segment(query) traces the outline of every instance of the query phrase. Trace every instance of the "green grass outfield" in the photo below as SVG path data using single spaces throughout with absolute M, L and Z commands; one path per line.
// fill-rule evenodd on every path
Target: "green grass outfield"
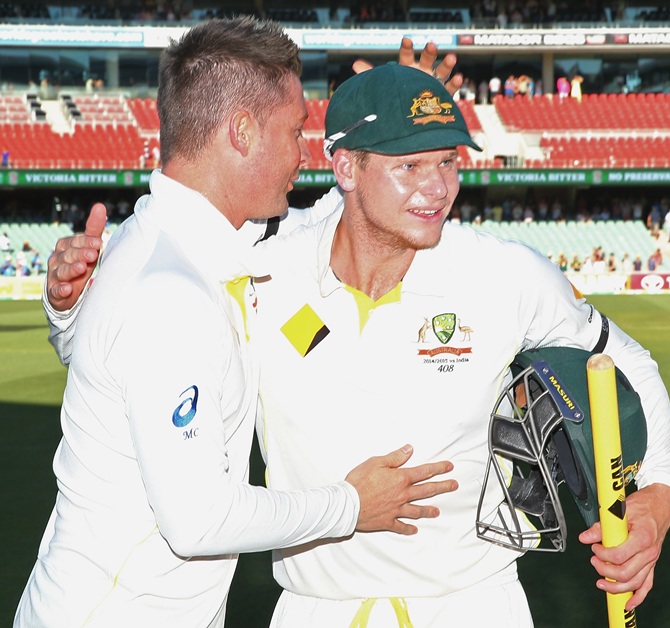
M 3 427 L 0 455 L 1 494 L 0 627 L 10 626 L 16 604 L 34 562 L 40 538 L 54 502 L 55 486 L 51 463 L 60 436 L 59 411 L 66 374 L 47 341 L 47 328 L 40 304 L 32 301 L 0 301 L 0 417 Z M 575 538 L 582 527 L 570 500 L 563 500 L 571 523 L 568 551 L 562 555 L 530 554 L 519 560 L 521 576 L 528 593 L 537 628 L 598 628 L 607 626 L 605 595 L 594 588 L 595 573 L 589 563 L 590 549 L 582 547 Z M 670 386 L 670 295 L 654 296 L 591 296 L 590 301 L 648 348 L 659 364 L 666 385 Z M 269 553 L 242 556 L 231 595 L 227 626 L 234 628 L 267 628 L 278 589 L 271 576 Z M 665 597 L 670 589 L 670 548 L 666 547 L 657 569 L 655 588 L 636 614 L 640 628 L 667 628 L 670 624 L 670 606 Z M 257 482 L 263 475 L 256 458 L 253 476 Z

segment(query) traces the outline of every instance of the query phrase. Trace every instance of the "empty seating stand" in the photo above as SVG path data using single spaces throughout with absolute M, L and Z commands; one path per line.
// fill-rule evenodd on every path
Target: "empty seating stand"
M 2 95 L 0 98 L 0 123 L 28 123 L 33 120 L 32 111 L 33 109 L 26 97 L 19 95 Z
M 500 96 L 495 98 L 495 106 L 504 125 L 511 130 L 534 132 L 553 131 L 569 132 L 574 131 L 615 130 L 620 131 L 670 129 L 670 94 L 584 94 L 581 103 L 570 97 L 562 99 L 555 95 L 546 95 L 530 99 L 519 97 L 511 99 Z
M 602 246 L 606 254 L 614 253 L 619 263 L 626 252 L 633 259 L 638 254 L 645 263 L 651 253 L 658 247 L 658 242 L 652 238 L 649 231 L 641 221 L 627 221 L 615 220 L 582 222 L 578 221 L 522 222 L 497 222 L 489 220 L 473 227 L 504 238 L 518 240 L 529 245 L 545 255 L 551 255 L 554 260 L 563 252 L 570 260 L 575 254 L 582 260 L 591 254 L 595 246 Z M 670 264 L 664 261 L 664 268 L 670 268 Z
M 529 134 L 541 134 L 540 145 L 545 158 L 528 160 L 524 165 L 535 168 L 570 168 L 575 167 L 598 168 L 670 168 L 670 94 L 656 93 L 634 94 L 584 94 L 581 102 L 569 97 L 562 99 L 555 95 L 547 95 L 535 99 L 497 97 L 494 104 L 502 122 L 508 130 Z
M 670 168 L 670 94 L 586 94 L 580 104 L 575 99 L 546 96 L 533 99 L 496 97 L 494 105 L 507 131 L 536 136 L 541 150 L 527 159 L 510 162 L 495 156 L 475 155 L 465 148 L 459 149 L 459 167 L 498 168 L 523 166 L 527 168 Z M 36 124 L 39 101 L 21 96 L 5 96 L 0 99 L 0 130 L 3 144 L 10 152 L 13 166 L 19 168 L 145 168 L 155 166 L 152 150 L 159 142 L 159 123 L 155 99 L 117 96 L 62 94 L 62 109 L 73 121 L 71 133 L 54 133 L 49 124 Z M 309 116 L 303 127 L 311 155 L 308 167 L 312 169 L 331 169 L 322 152 L 328 99 L 311 99 L 306 102 Z M 477 113 L 477 107 L 470 101 L 460 100 L 457 104 L 471 132 L 480 134 L 484 130 Z M 143 157 L 145 142 L 149 143 L 150 158 Z
M 549 136 L 541 138 L 540 144 L 546 155 L 546 164 L 558 168 L 580 167 L 599 168 L 670 168 L 670 136 L 614 136 L 581 136 L 577 137 Z
M 146 133 L 158 134 L 159 128 L 159 122 L 155 98 L 131 98 L 127 100 L 128 108 L 134 117 L 138 127 L 141 132 Z
M 74 105 L 81 115 L 77 118 L 79 122 L 93 122 L 100 123 L 115 122 L 118 124 L 130 124 L 135 121 L 123 96 L 107 96 L 95 94 L 96 95 L 76 95 L 71 97 L 71 101 Z
M 158 122 L 155 99 L 128 99 L 121 95 L 87 94 L 63 94 L 59 96 L 63 116 L 70 121 L 69 130 L 54 131 L 50 124 L 35 124 L 38 119 L 35 113 L 40 105 L 38 100 L 24 96 L 4 97 L 0 100 L 0 137 L 4 149 L 10 152 L 11 166 L 17 168 L 29 168 L 127 169 L 150 168 L 157 165 L 153 150 L 158 144 Z
M 5 147 L 10 151 L 12 166 L 16 168 L 39 168 L 54 169 L 61 168 L 94 169 L 102 168 L 115 169 L 130 169 L 139 168 L 145 140 L 140 135 L 136 127 L 129 125 L 115 125 L 111 123 L 77 126 L 72 133 L 58 134 L 53 132 L 48 125 L 29 123 L 8 125 L 0 125 L 0 136 Z

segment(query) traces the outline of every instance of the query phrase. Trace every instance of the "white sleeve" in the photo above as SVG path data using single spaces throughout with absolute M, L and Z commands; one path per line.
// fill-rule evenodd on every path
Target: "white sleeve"
M 531 267 L 538 269 L 525 278 L 523 293 L 519 314 L 520 320 L 527 316 L 528 326 L 524 342 L 527 348 L 542 346 L 571 346 L 591 351 L 595 349 L 610 356 L 616 365 L 626 376 L 640 397 L 647 423 L 648 439 L 647 450 L 643 464 L 637 477 L 637 482 L 640 488 L 656 482 L 670 485 L 670 400 L 656 363 L 648 351 L 611 321 L 602 316 L 586 299 L 577 293 L 563 274 L 554 264 L 540 256 L 541 260 Z
M 222 310 L 186 281 L 176 287 L 173 282 L 168 286 L 143 284 L 140 294 L 132 294 L 132 313 L 120 326 L 105 334 L 111 346 L 104 364 L 120 386 L 142 479 L 160 531 L 177 554 L 184 556 L 217 555 L 285 547 L 321 538 L 346 536 L 354 531 L 359 507 L 357 491 L 345 481 L 314 490 L 279 492 L 243 483 L 241 470 L 248 469 L 249 446 L 243 432 L 253 429 L 253 418 L 241 416 L 238 391 L 246 385 L 244 373 L 240 372 L 237 340 L 229 325 L 221 324 Z M 174 293 L 179 293 L 179 303 L 175 302 Z
M 626 376 L 640 396 L 647 423 L 647 451 L 642 465 L 636 479 L 637 485 L 642 488 L 653 483 L 659 483 L 670 485 L 670 401 L 667 390 L 659 373 L 657 364 L 651 357 L 650 353 L 623 331 L 615 323 L 609 321 L 609 338 L 603 352 L 610 356 L 618 367 Z
M 339 209 L 343 203 L 343 196 L 339 186 L 335 186 L 310 208 L 303 209 L 291 208 L 279 219 L 279 223 L 263 220 L 249 220 L 245 222 L 239 231 L 242 238 L 246 240 L 250 247 L 257 242 L 273 235 L 278 231 L 284 236 L 302 225 L 316 224 Z M 48 301 L 45 282 L 42 301 L 50 328 L 49 341 L 54 347 L 62 364 L 68 365 L 70 361 L 78 311 L 89 288 L 89 283 L 73 308 L 62 312 L 53 309 Z
M 42 297 L 42 304 L 50 327 L 48 339 L 54 348 L 62 364 L 66 366 L 70 363 L 76 325 L 76 319 L 89 288 L 90 281 L 86 286 L 75 305 L 71 309 L 63 311 L 57 311 L 49 303 L 46 290 L 47 286 L 47 282 L 45 280 Z
M 290 233 L 298 227 L 305 225 L 311 225 L 319 222 L 332 214 L 340 208 L 343 203 L 343 195 L 339 186 L 334 186 L 331 190 L 318 200 L 312 207 L 304 209 L 291 208 L 281 217 L 278 230 L 281 235 L 285 235 Z

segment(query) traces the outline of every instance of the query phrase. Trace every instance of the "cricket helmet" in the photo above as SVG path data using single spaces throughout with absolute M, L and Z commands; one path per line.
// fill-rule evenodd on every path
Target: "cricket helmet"
M 517 355 L 510 368 L 512 379 L 499 396 L 491 415 L 488 440 L 489 458 L 477 511 L 476 529 L 479 538 L 516 550 L 565 551 L 568 527 L 559 497 L 559 485 L 565 484 L 588 528 L 599 519 L 586 364 L 593 353 L 576 348 L 552 347 L 526 351 Z M 646 421 L 639 397 L 623 373 L 616 367 L 615 374 L 623 460 L 623 481 L 627 484 L 634 479 L 645 455 L 647 444 Z M 496 490 L 502 490 L 503 500 L 490 501 Z M 625 501 L 613 506 L 625 513 Z

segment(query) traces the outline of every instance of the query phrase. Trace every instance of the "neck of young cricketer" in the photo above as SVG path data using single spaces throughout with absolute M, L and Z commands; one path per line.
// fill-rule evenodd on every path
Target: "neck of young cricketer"
M 204 148 L 196 159 L 189 159 L 179 156 L 175 157 L 162 167 L 162 173 L 167 176 L 204 197 L 238 230 L 248 218 L 252 217 L 247 208 L 250 208 L 247 177 L 239 165 L 240 161 L 227 145 L 221 148 L 222 142 L 218 139 Z
M 335 234 L 331 251 L 331 269 L 339 281 L 365 294 L 376 301 L 395 288 L 402 280 L 410 266 L 416 253 L 415 249 L 390 246 L 376 238 L 361 226 L 355 218 L 355 213 L 345 208 Z

